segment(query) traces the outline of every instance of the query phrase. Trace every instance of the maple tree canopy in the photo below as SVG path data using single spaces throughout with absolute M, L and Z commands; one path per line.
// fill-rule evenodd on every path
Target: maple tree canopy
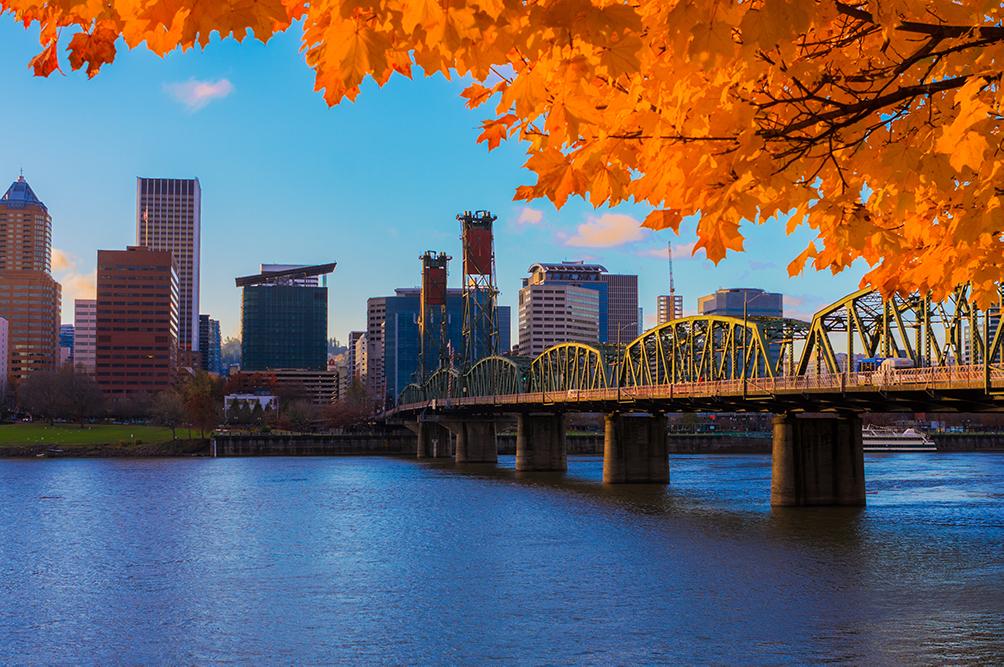
M 60 67 L 58 49 L 65 42 L 70 67 L 93 75 L 114 59 L 119 38 L 130 48 L 144 44 L 156 53 L 207 45 L 213 32 L 241 40 L 251 35 L 263 40 L 303 20 L 302 49 L 328 104 L 354 98 L 367 74 L 382 86 L 395 71 L 409 77 L 417 64 L 426 74 L 471 75 L 476 82 L 463 92 L 471 108 L 485 105 L 495 110 L 478 137 L 492 149 L 509 136 L 525 140 L 536 184 L 518 187 L 516 199 L 546 197 L 560 207 L 572 195 L 583 195 L 595 206 L 632 200 L 652 206 L 645 226 L 677 229 L 683 217 L 700 211 L 699 245 L 714 262 L 744 245 L 739 222 L 787 216 L 789 228 L 808 223 L 819 235 L 788 267 L 794 275 L 806 264 L 838 272 L 860 257 L 872 267 L 864 280 L 885 292 L 919 290 L 941 298 L 957 284 L 973 282 L 975 296 L 985 304 L 995 301 L 1004 263 L 1000 175 L 1004 30 L 1000 0 L 741 0 L 632 0 L 351 0 L 0 0 L 0 7 L 25 25 L 39 24 L 42 50 L 30 63 L 37 75 L 47 76 Z

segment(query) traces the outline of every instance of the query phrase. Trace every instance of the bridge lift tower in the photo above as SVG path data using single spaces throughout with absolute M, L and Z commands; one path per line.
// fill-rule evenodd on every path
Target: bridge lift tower
M 416 381 L 420 383 L 425 381 L 430 374 L 441 368 L 450 367 L 450 359 L 447 306 L 447 288 L 448 262 L 451 258 L 443 252 L 427 251 L 419 257 L 422 262 L 422 278 L 420 299 L 419 328 L 419 360 Z M 439 329 L 437 350 L 438 365 L 434 366 L 435 329 L 437 324 Z
M 463 328 L 464 348 L 463 367 L 468 368 L 482 358 L 499 353 L 499 332 L 497 302 L 499 292 L 496 281 L 493 232 L 493 222 L 498 218 L 489 211 L 480 210 L 474 212 L 466 211 L 456 216 L 461 225 L 463 256 Z

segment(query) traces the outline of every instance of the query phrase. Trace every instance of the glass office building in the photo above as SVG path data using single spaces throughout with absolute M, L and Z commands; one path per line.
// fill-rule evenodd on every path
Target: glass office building
M 327 370 L 327 344 L 328 292 L 326 286 L 310 286 L 302 284 L 302 278 L 329 273 L 334 268 L 334 264 L 311 267 L 300 267 L 277 271 L 263 271 L 260 275 L 237 279 L 238 286 L 243 287 L 242 314 L 242 354 L 241 369 L 245 371 L 259 371 L 282 369 Z

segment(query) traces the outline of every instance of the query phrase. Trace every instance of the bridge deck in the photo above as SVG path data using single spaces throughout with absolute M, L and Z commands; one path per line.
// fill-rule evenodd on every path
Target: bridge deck
M 552 408 L 574 411 L 631 410 L 701 411 L 740 411 L 780 412 L 792 410 L 819 411 L 847 410 L 955 412 L 1004 411 L 1004 370 L 987 368 L 982 365 L 952 366 L 806 376 L 698 382 L 637 386 L 439 398 L 399 405 L 389 415 L 433 411 L 502 412 Z

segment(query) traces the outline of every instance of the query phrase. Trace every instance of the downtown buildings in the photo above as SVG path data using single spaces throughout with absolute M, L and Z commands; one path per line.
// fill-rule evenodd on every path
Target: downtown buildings
M 22 380 L 35 371 L 52 369 L 58 364 L 58 340 L 60 320 L 61 286 L 51 277 L 51 218 L 45 205 L 35 194 L 22 175 L 8 189 L 0 199 L 0 316 L 8 322 L 8 375 L 15 380 Z
M 318 283 L 318 277 L 334 271 L 335 263 L 315 266 L 285 265 L 262 265 L 260 274 L 235 279 L 237 286 L 243 288 L 241 317 L 242 333 L 241 367 L 243 371 L 261 371 L 279 369 L 292 369 L 324 371 L 327 367 L 328 288 Z
M 104 391 L 111 394 L 125 394 L 162 391 L 170 387 L 174 380 L 178 361 L 178 279 L 171 253 L 135 246 L 122 251 L 98 250 L 95 369 L 96 380 Z
M 222 346 L 220 322 L 205 314 L 201 314 L 199 320 L 199 351 L 202 369 L 217 375 L 223 375 L 222 360 Z
M 96 356 L 97 299 L 75 299 L 74 304 L 74 367 L 79 371 L 93 376 L 95 372 Z
M 562 262 L 558 263 L 537 263 L 530 267 L 519 294 L 519 352 L 525 356 L 536 356 L 552 345 L 561 342 L 604 343 L 625 343 L 635 339 L 639 330 L 638 284 L 636 275 L 609 274 L 604 266 L 580 262 Z
M 328 291 L 324 277 L 335 269 L 335 262 L 321 265 L 262 264 L 260 274 L 236 278 L 236 285 L 242 289 L 241 325 L 242 329 L 240 382 L 249 390 L 284 388 L 287 395 L 297 395 L 317 405 L 329 404 L 339 398 L 339 371 L 328 369 L 327 345 Z
M 136 245 L 170 253 L 177 273 L 179 294 L 178 311 L 178 343 L 182 356 L 182 365 L 196 367 L 200 365 L 198 355 L 191 354 L 199 350 L 199 318 L 201 207 L 201 186 L 198 179 L 146 178 L 139 177 L 137 181 L 136 208 Z
M 367 302 L 367 332 L 356 337 L 357 347 L 354 361 L 366 370 L 360 374 L 369 393 L 380 402 L 395 400 L 406 385 L 416 381 L 420 358 L 419 321 L 421 310 L 421 288 L 397 288 L 393 296 L 369 298 Z M 464 348 L 462 329 L 464 304 L 462 290 L 449 288 L 446 292 L 446 355 L 458 360 Z M 501 354 L 507 353 L 511 345 L 510 333 L 511 309 L 507 306 L 498 306 L 499 350 Z M 427 345 L 427 354 L 438 362 L 442 342 L 435 337 Z

